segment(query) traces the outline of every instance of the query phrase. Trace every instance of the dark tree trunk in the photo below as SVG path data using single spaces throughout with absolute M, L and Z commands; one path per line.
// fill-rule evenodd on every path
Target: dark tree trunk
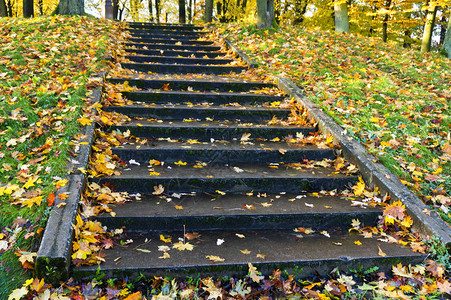
M 151 22 L 154 22 L 153 7 L 152 0 L 148 0 L 149 17 L 149 18 Z
M 23 17 L 25 18 L 29 18 L 34 16 L 34 4 L 33 0 L 23 0 Z
M 204 21 L 205 23 L 209 23 L 212 22 L 212 18 L 213 4 L 213 0 L 206 0 L 205 3 L 205 12 Z
M 157 23 L 160 23 L 160 0 L 155 0 L 155 9 L 156 19 Z
M 84 14 L 84 0 L 60 0 L 58 7 L 58 14 L 63 15 L 80 15 Z
M 37 1 L 37 5 L 39 12 L 39 13 L 42 17 L 43 13 L 44 15 L 43 10 L 43 0 L 39 0 Z
M 384 16 L 383 22 L 382 26 L 383 25 L 382 31 L 383 33 L 383 42 L 387 42 L 388 38 L 388 32 L 387 34 L 388 27 L 388 23 L 387 23 L 389 18 L 389 14 L 387 12 Z M 387 0 L 385 7 L 385 8 L 388 12 L 389 10 L 390 9 L 392 0 Z
M 188 3 L 188 22 L 191 23 L 192 23 L 193 19 L 193 0 L 189 0 Z
M 441 30 L 440 31 L 440 40 L 439 44 L 442 45 L 443 45 L 444 40 L 446 35 L 447 25 L 445 13 L 445 11 L 443 11 L 442 17 L 440 21 Z
M 304 20 L 304 15 L 305 15 L 308 3 L 308 1 L 304 0 L 295 0 L 294 4 L 294 8 L 295 14 L 293 22 L 294 25 L 301 24 Z
M 7 12 L 7 16 L 9 17 L 13 17 L 13 5 L 14 5 L 12 1 L 10 0 L 6 2 Z
M 410 30 L 405 30 L 404 35 L 403 47 L 406 48 L 410 48 L 411 46 L 411 34 Z
M 8 15 L 7 7 L 5 1 L 6 0 L 0 0 L 0 17 L 7 17 Z
M 113 10 L 113 20 L 121 20 L 117 17 L 119 17 L 119 0 L 112 0 Z
M 179 23 L 186 23 L 186 15 L 185 4 L 185 0 L 178 0 L 179 12 Z

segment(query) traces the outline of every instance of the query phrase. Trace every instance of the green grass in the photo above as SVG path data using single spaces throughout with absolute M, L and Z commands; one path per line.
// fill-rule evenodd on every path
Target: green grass
M 77 119 L 81 117 L 87 92 L 86 85 L 90 75 L 105 68 L 107 63 L 103 56 L 111 50 L 115 25 L 105 22 L 84 17 L 69 17 L 54 16 L 29 19 L 11 18 L 2 18 L 1 22 L 0 33 L 4 42 L 0 46 L 0 93 L 0 187 L 15 183 L 19 187 L 17 194 L 0 193 L 0 230 L 6 240 L 17 230 L 17 238 L 11 247 L 5 252 L 0 254 L 0 299 L 6 299 L 12 290 L 22 285 L 24 281 L 32 276 L 32 272 L 23 268 L 15 252 L 19 250 L 36 252 L 51 209 L 47 204 L 48 195 L 55 192 L 54 182 L 67 174 L 67 164 L 71 156 L 70 151 L 73 147 L 71 140 L 80 131 Z M 32 192 L 44 198 L 41 205 L 34 204 L 31 208 L 21 205 L 22 200 L 33 198 Z M 25 182 L 32 177 L 38 178 L 33 187 L 23 188 Z M 26 234 L 35 236 L 25 238 Z

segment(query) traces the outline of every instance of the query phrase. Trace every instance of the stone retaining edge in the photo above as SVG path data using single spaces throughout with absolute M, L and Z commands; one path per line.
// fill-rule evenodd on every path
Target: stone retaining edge
M 345 130 L 315 104 L 309 100 L 299 87 L 289 79 L 275 76 L 278 87 L 294 98 L 307 109 L 310 115 L 318 124 L 319 129 L 323 132 L 332 134 L 334 138 L 334 143 L 340 143 L 343 155 L 347 160 L 356 165 L 359 169 L 365 182 L 371 187 L 378 187 L 381 193 L 388 193 L 392 201 L 400 201 L 405 205 L 407 213 L 413 220 L 413 230 L 425 236 L 438 236 L 450 251 L 451 247 L 451 227 L 434 211 L 429 210 L 427 206 L 412 192 L 403 184 L 398 180 L 394 174 L 381 164 L 376 162 L 376 158 L 367 152 L 365 148 L 351 137 L 347 135 Z M 228 39 L 224 38 L 225 43 L 252 68 L 258 66 L 252 59 L 240 50 Z
M 258 63 L 257 63 L 253 60 L 246 54 L 236 47 L 235 46 L 229 39 L 225 38 L 224 39 L 224 40 L 228 48 L 232 49 L 233 53 L 234 52 L 248 64 L 249 68 L 256 68 L 258 67 Z
M 376 158 L 367 152 L 365 148 L 358 142 L 348 135 L 345 130 L 315 104 L 309 100 L 299 87 L 298 87 L 290 79 L 277 77 L 277 81 L 278 87 L 286 92 L 296 99 L 300 104 L 307 108 L 308 112 L 318 124 L 319 129 L 326 134 L 330 133 L 341 146 L 343 156 L 349 161 L 358 167 L 365 182 L 371 187 L 378 187 L 382 193 L 387 193 L 391 196 L 391 201 L 400 201 L 405 205 L 407 213 L 413 220 L 413 230 L 425 236 L 436 236 L 440 238 L 445 245 L 449 248 L 451 247 L 451 228 L 438 215 L 435 211 L 430 211 L 426 205 L 412 192 L 396 178 L 396 176 L 380 163 L 376 163 Z
M 94 130 L 96 125 L 94 122 L 90 125 L 81 127 L 80 133 L 88 137 L 79 141 L 78 155 L 68 165 L 68 172 L 74 171 L 65 177 L 68 181 L 66 185 L 58 190 L 55 196 L 55 201 L 46 226 L 39 248 L 35 266 L 35 275 L 40 278 L 44 278 L 46 282 L 56 284 L 69 278 L 69 270 L 71 261 L 72 245 L 74 234 L 73 224 L 75 224 L 80 200 L 84 191 L 86 183 L 86 175 L 78 169 L 83 168 L 86 170 L 91 152 L 91 148 L 94 140 Z M 101 102 L 102 88 L 100 87 L 93 90 L 86 102 L 89 105 Z M 90 78 L 99 81 L 101 86 L 103 85 L 105 73 L 102 73 Z M 68 194 L 67 199 L 61 200 L 58 196 L 63 193 Z M 58 207 L 64 201 L 66 205 Z

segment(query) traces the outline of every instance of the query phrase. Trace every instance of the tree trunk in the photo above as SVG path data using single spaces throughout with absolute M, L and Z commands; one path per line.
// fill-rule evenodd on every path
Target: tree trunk
M 6 0 L 0 0 L 0 17 L 6 17 L 8 16 L 7 7 L 5 1 Z
M 152 0 L 148 0 L 149 17 L 149 18 L 151 22 L 154 22 L 153 7 Z
M 205 0 L 205 11 L 204 22 L 207 23 L 211 23 L 212 21 L 213 4 L 213 0 Z
M 274 0 L 257 0 L 257 28 L 268 28 L 272 27 L 274 20 Z
M 443 44 L 442 45 L 441 51 L 445 53 L 450 59 L 451 57 L 451 13 L 448 20 L 447 32 L 446 30 L 446 32 Z
M 244 12 L 245 12 L 247 4 L 247 0 L 243 0 L 242 4 L 241 5 L 243 13 Z
M 37 3 L 38 10 L 40 15 L 42 16 L 44 14 L 43 9 L 43 0 L 38 0 Z
M 304 20 L 304 18 L 308 4 L 308 1 L 304 0 L 295 0 L 294 5 L 294 10 L 295 14 L 293 22 L 293 25 L 301 24 Z
M 186 23 L 186 17 L 185 4 L 185 0 L 178 0 L 179 12 L 179 23 Z
M 446 22 L 445 10 L 443 10 L 442 15 L 442 17 L 440 21 L 441 25 L 440 23 L 441 30 L 440 28 L 440 39 L 439 44 L 442 45 L 444 41 L 447 29 Z
M 25 18 L 29 18 L 34 16 L 34 4 L 33 0 L 23 0 L 23 17 Z
M 343 33 L 341 32 L 349 33 L 349 24 L 348 9 L 346 0 L 336 0 L 334 1 L 335 23 L 335 31 L 338 33 Z
M 155 0 L 155 6 L 156 22 L 159 23 L 160 23 L 160 0 Z
M 191 23 L 192 23 L 193 19 L 193 14 L 192 16 L 193 10 L 193 0 L 189 0 L 188 3 L 188 22 Z
M 434 25 L 435 23 L 435 19 L 438 7 L 435 5 L 431 7 L 433 8 L 428 9 L 428 11 L 425 24 L 424 29 L 421 48 L 421 52 L 429 52 L 431 48 L 432 37 Z
M 119 20 L 121 19 L 118 19 L 119 15 L 119 0 L 112 0 L 113 12 L 113 20 Z
M 385 7 L 386 11 L 387 11 L 384 16 L 382 29 L 383 35 L 383 42 L 387 42 L 388 38 L 388 32 L 387 34 L 388 25 L 387 23 L 389 18 L 389 14 L 388 12 L 390 9 L 392 0 L 387 0 Z
M 81 15 L 85 13 L 84 8 L 84 0 L 60 0 L 58 7 L 58 14 L 63 15 Z

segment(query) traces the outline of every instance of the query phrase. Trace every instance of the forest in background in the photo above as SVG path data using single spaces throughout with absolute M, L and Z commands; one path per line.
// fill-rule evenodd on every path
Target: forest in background
M 114 19 L 118 20 L 181 23 L 200 23 L 211 20 L 211 16 L 220 22 L 242 22 L 248 24 L 259 22 L 258 11 L 260 6 L 264 8 L 263 14 L 271 18 L 263 27 L 287 24 L 313 29 L 345 31 L 368 37 L 379 37 L 383 42 L 394 41 L 406 47 L 419 46 L 424 53 L 430 49 L 443 49 L 442 45 L 448 41 L 446 33 L 450 25 L 451 1 L 447 0 L 432 1 L 404 0 L 364 0 L 360 1 L 328 0 L 171 0 L 167 1 L 155 0 L 112 0 Z M 103 15 L 105 1 L 99 0 L 0 0 L 0 16 L 18 17 L 23 15 L 26 17 L 48 15 L 53 13 L 70 14 L 76 14 L 80 13 L 80 7 L 84 7 L 84 12 L 98 16 Z M 70 7 L 67 11 L 58 11 L 61 6 Z M 78 8 L 71 12 L 70 6 Z

